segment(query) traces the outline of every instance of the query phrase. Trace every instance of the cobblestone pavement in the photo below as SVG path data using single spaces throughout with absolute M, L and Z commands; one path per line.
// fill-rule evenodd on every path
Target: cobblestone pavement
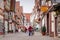
M 60 40 L 60 38 L 56 38 L 47 36 L 43 36 L 38 32 L 34 32 L 36 33 L 32 36 L 28 36 L 28 33 L 23 33 L 21 32 L 19 33 L 7 34 L 5 36 L 1 35 L 0 38 L 0 40 Z

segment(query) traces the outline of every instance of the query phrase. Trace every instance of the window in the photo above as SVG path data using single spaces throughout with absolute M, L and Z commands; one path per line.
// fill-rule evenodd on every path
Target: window
M 52 0 L 52 3 L 55 3 L 56 1 L 57 0 Z
M 11 13 L 10 14 L 11 16 Z
M 18 11 L 19 13 L 19 10 Z
M 6 12 L 4 12 L 6 20 L 7 18 L 8 20 L 8 13 Z
M 46 0 L 42 0 L 41 3 L 42 6 L 46 4 Z
M 39 0 L 39 4 L 41 5 L 41 0 Z
M 11 11 L 9 14 L 9 18 L 12 19 L 13 15 L 13 13 Z

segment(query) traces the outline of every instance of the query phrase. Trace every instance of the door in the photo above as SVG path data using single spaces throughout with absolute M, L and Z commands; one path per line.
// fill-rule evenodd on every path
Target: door
M 57 19 L 57 35 L 60 36 L 60 16 L 58 16 Z
M 57 17 L 55 17 L 55 34 L 57 37 Z
M 49 12 L 47 15 L 47 33 L 49 36 Z

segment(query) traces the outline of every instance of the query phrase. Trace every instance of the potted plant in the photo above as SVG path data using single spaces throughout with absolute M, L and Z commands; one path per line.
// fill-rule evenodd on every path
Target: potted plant
M 46 33 L 46 27 L 44 25 L 42 28 L 42 35 L 45 35 Z

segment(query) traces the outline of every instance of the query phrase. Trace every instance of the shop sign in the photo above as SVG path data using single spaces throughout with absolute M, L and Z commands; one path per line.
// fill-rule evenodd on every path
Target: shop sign
M 41 9 L 42 10 L 40 11 L 47 12 L 48 8 L 47 6 L 42 6 Z

